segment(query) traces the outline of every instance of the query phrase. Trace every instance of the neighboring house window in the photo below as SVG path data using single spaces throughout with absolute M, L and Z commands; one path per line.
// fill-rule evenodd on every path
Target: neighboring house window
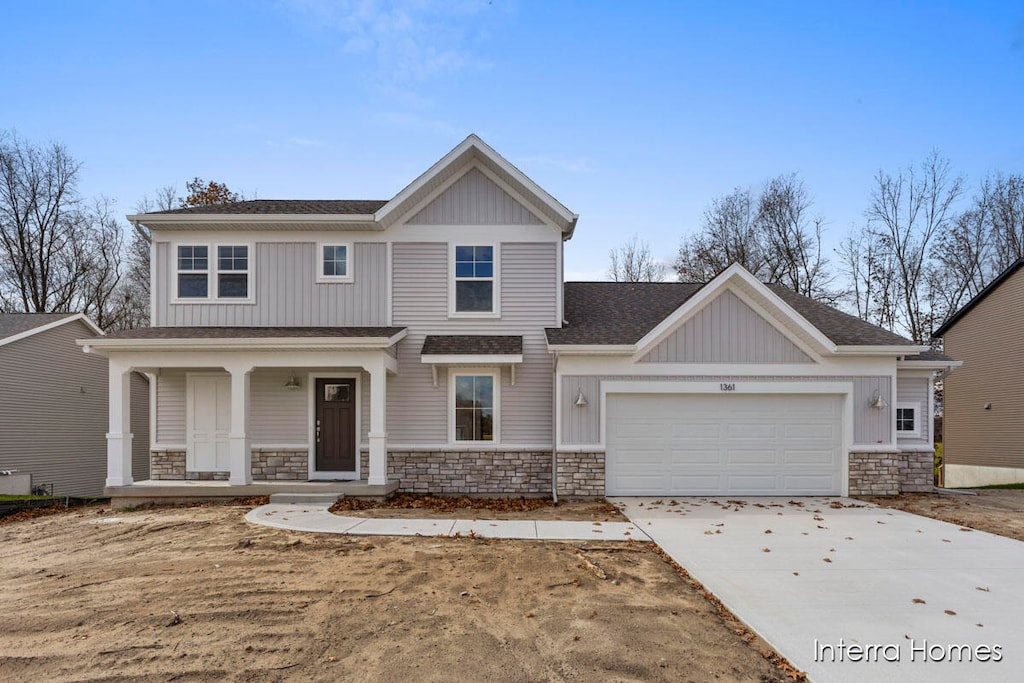
M 177 298 L 208 298 L 208 274 L 209 270 L 208 257 L 209 246 L 177 246 Z
M 898 436 L 907 436 L 914 437 L 919 436 L 918 406 L 914 404 L 899 403 L 896 408 L 896 430 Z
M 451 379 L 453 387 L 453 441 L 465 441 L 488 442 L 497 440 L 497 415 L 499 374 L 495 372 L 469 374 L 454 373 Z
M 454 278 L 452 312 L 456 314 L 490 316 L 497 313 L 496 297 L 497 283 L 495 273 L 495 257 L 497 249 L 494 245 L 482 246 L 455 245 L 453 258 Z
M 190 302 L 209 303 L 227 301 L 252 303 L 252 245 L 192 245 L 176 245 L 176 300 L 180 303 Z
M 247 246 L 218 246 L 217 285 L 217 297 L 222 298 L 249 298 L 249 252 Z
M 319 243 L 317 251 L 317 281 L 328 283 L 348 283 L 353 281 L 350 256 L 352 252 L 349 244 L 327 243 Z

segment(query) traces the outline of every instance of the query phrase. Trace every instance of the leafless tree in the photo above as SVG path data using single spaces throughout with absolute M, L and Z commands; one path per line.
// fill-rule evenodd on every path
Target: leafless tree
M 1024 257 L 1024 175 L 1016 174 L 1005 175 L 997 174 L 992 178 L 986 180 L 982 187 L 982 192 L 976 203 L 984 205 L 990 224 L 990 232 L 992 247 L 992 269 L 994 274 L 1000 273 L 1017 260 Z
M 881 259 L 892 262 L 894 276 L 888 284 L 891 291 L 876 290 L 895 301 L 896 327 L 921 344 L 929 340 L 931 330 L 942 313 L 931 308 L 926 291 L 927 268 L 933 242 L 938 234 L 949 228 L 953 218 L 953 205 L 963 192 L 963 178 L 951 172 L 950 162 L 934 152 L 917 168 L 909 167 L 893 175 L 879 170 L 866 215 L 869 231 Z
M 768 281 L 781 283 L 798 293 L 818 300 L 834 303 L 841 293 L 833 289 L 834 276 L 830 273 L 828 260 L 822 253 L 823 217 L 810 215 L 812 201 L 801 180 L 794 174 L 777 176 L 766 184 L 758 200 L 756 226 L 763 249 Z
M 749 189 L 737 188 L 731 193 L 714 199 L 709 207 L 704 212 L 700 229 L 697 233 L 684 239 L 675 263 L 675 269 L 681 281 L 706 282 L 733 263 L 738 263 L 756 276 L 762 279 L 768 275 L 764 252 L 765 248 L 757 224 L 756 206 Z
M 610 250 L 610 266 L 608 272 L 609 277 L 615 282 L 660 282 L 664 280 L 667 270 L 667 266 L 653 257 L 647 242 L 638 240 L 637 235 L 633 235 L 626 243 L 615 249 Z

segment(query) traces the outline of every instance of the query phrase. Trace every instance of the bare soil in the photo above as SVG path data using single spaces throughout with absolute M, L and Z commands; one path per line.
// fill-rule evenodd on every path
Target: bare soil
M 868 497 L 862 498 L 883 507 L 894 508 L 975 529 L 1024 541 L 1024 489 L 977 489 L 972 492 L 978 495 L 967 495 L 946 493 L 916 494 L 905 494 L 894 497 Z
M 389 518 L 449 518 L 493 520 L 533 519 L 538 520 L 618 522 L 629 522 L 617 507 L 601 499 L 577 500 L 563 500 L 555 505 L 550 499 L 526 498 L 482 498 L 398 494 L 386 501 L 380 502 L 348 498 L 342 498 L 329 509 L 333 513 L 350 517 Z
M 208 682 L 329 681 L 784 681 L 784 672 L 769 660 L 778 656 L 719 607 L 650 545 L 638 543 L 568 543 L 441 538 L 383 538 L 304 534 L 250 525 L 242 519 L 247 507 L 238 505 L 117 512 L 81 509 L 0 525 L 0 681 Z

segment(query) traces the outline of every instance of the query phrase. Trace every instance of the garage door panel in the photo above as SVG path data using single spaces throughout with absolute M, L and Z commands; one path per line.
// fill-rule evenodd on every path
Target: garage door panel
M 841 493 L 842 465 L 842 397 L 827 395 L 612 395 L 608 395 L 606 431 L 606 490 L 609 495 L 825 495 Z

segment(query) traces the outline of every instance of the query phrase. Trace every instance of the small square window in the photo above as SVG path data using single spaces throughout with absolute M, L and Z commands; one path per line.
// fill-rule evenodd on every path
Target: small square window
M 352 281 L 350 263 L 349 264 L 350 245 L 342 244 L 320 244 L 317 253 L 317 278 L 319 282 L 332 283 L 348 283 Z
M 917 416 L 918 406 L 914 404 L 899 404 L 896 408 L 896 431 L 898 436 L 918 436 L 920 433 L 920 425 Z

